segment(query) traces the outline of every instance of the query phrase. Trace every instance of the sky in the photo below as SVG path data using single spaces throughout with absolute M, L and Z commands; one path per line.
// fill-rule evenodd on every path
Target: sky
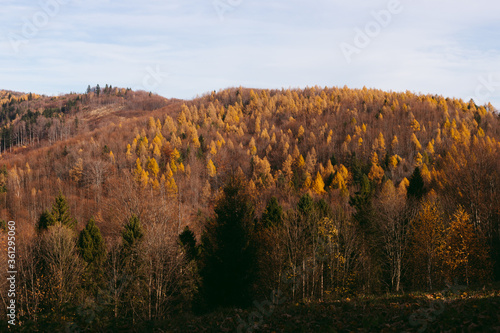
M 273 0 L 141 0 L 3 0 L 0 10 L 0 89 L 55 95 L 71 92 L 84 92 L 88 85 L 110 85 L 154 92 L 169 98 L 191 99 L 211 91 L 230 87 L 267 88 L 273 89 L 317 86 L 324 87 L 376 88 L 385 90 L 435 94 L 468 100 L 472 97 L 477 104 L 491 103 L 500 110 L 500 2 L 492 0 L 381 0 Z

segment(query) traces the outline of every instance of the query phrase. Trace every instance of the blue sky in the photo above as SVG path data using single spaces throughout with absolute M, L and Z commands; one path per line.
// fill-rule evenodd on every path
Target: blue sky
M 104 84 L 156 92 L 163 96 L 189 99 L 210 91 L 233 86 L 264 88 L 327 86 L 369 87 L 395 91 L 410 91 L 470 99 L 482 104 L 490 101 L 496 108 L 500 107 L 500 2 L 491 0 L 466 1 L 462 0 L 419 1 L 401 0 L 355 0 L 350 2 L 337 0 L 282 1 L 242 0 L 146 0 L 142 1 L 80 0 L 3 0 L 0 12 L 0 88 L 53 95 L 72 91 L 83 92 L 88 85 Z

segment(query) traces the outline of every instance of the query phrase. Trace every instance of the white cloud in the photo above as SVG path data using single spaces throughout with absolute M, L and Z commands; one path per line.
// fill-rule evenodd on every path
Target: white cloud
M 169 97 L 190 98 L 208 91 L 229 86 L 241 86 L 274 88 L 334 85 L 358 87 L 367 86 L 390 90 L 435 93 L 467 99 L 475 96 L 476 102 L 485 103 L 486 99 L 474 95 L 480 77 L 499 74 L 500 46 L 498 40 L 500 3 L 480 0 L 472 4 L 466 0 L 418 1 L 400 0 L 403 11 L 391 18 L 391 22 L 348 64 L 338 46 L 343 42 L 352 43 L 356 28 L 362 29 L 373 19 L 372 12 L 386 9 L 390 0 L 362 0 L 347 2 L 338 0 L 286 1 L 233 1 L 233 8 L 225 12 L 221 20 L 211 0 L 168 1 L 151 0 L 141 2 L 126 0 L 118 2 L 106 0 L 68 1 L 55 16 L 14 53 L 8 38 L 10 32 L 22 33 L 23 25 L 41 8 L 38 2 L 9 0 L 3 3 L 4 12 L 0 16 L 0 87 L 11 89 L 55 94 L 70 91 L 83 91 L 88 84 L 110 83 L 116 86 L 141 87 L 148 68 L 160 68 L 169 75 L 156 86 L 156 92 Z M 500 107 L 500 86 L 497 91 L 481 95 Z

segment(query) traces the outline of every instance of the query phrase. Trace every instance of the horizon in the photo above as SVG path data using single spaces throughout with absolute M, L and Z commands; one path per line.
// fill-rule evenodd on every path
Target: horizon
M 263 90 L 275 91 L 290 90 L 304 90 L 313 87 L 318 87 L 321 89 L 328 88 L 326 89 L 334 88 L 341 89 L 344 87 L 336 86 L 321 87 L 317 86 L 294 87 L 268 88 L 262 88 L 239 86 L 233 86 L 205 92 L 194 96 L 190 98 L 183 98 L 172 96 L 171 98 L 158 93 L 141 89 L 137 90 L 130 88 L 133 91 L 143 91 L 147 93 L 152 93 L 167 99 L 175 99 L 185 101 L 192 101 L 207 95 L 213 92 L 219 92 L 230 89 L 234 89 Z M 407 91 L 419 96 L 433 95 L 442 97 L 446 99 L 448 98 L 462 100 L 464 103 L 469 101 L 459 97 L 428 93 L 425 93 L 407 90 L 385 90 L 372 87 L 366 87 L 369 90 L 378 90 L 391 93 L 403 93 Z M 61 92 L 57 94 L 47 94 L 34 91 L 14 91 L 10 89 L 4 89 L 0 88 L 0 91 L 5 91 L 24 94 L 28 94 L 32 93 L 47 97 L 54 97 L 75 94 L 85 94 L 85 91 L 77 91 Z M 490 102 L 488 102 L 480 104 L 475 101 L 476 105 L 480 106 L 485 106 L 489 103 L 494 107 L 496 112 L 500 112 L 500 108 Z M 364 87 L 356 88 L 345 86 L 349 89 L 353 90 L 366 88 Z M 90 89 L 95 89 L 97 85 L 90 85 Z M 114 88 L 122 88 L 126 89 L 130 87 L 119 87 L 111 86 Z M 101 90 L 106 84 L 102 85 L 99 83 Z
M 203 2 L 194 0 L 163 3 L 151 0 L 141 4 L 127 0 L 117 4 L 110 1 L 44 0 L 37 2 L 7 0 L 1 15 L 0 32 L 1 86 L 13 91 L 34 92 L 51 96 L 84 90 L 87 85 L 104 84 L 152 92 L 164 97 L 190 100 L 209 92 L 239 86 L 260 89 L 302 89 L 313 86 L 328 87 L 372 88 L 387 91 L 408 91 L 473 101 L 480 106 L 490 102 L 498 111 L 500 107 L 500 47 L 498 43 L 500 24 L 496 17 L 500 4 L 482 0 L 472 6 L 469 2 L 447 0 L 437 4 L 429 0 L 413 3 L 402 0 L 368 1 L 364 0 L 346 4 L 321 0 L 306 4 L 299 1 L 266 3 L 262 1 L 222 0 Z

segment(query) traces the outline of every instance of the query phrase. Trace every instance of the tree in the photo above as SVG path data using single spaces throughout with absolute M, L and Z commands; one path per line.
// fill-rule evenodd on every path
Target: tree
M 274 226 L 280 225 L 282 221 L 283 217 L 283 211 L 276 197 L 273 196 L 268 202 L 260 220 L 260 224 L 262 228 L 268 228 Z
M 324 186 L 325 188 L 325 185 L 322 177 L 320 173 L 318 171 L 315 179 L 311 187 L 316 194 L 321 194 L 325 193 Z
M 141 305 L 146 293 L 145 283 L 144 254 L 141 248 L 144 234 L 140 220 L 136 215 L 132 215 L 122 230 L 122 242 L 118 267 L 122 277 L 127 277 L 131 281 L 126 285 L 120 287 L 124 289 L 121 297 L 121 302 L 126 304 L 122 310 L 129 313 L 134 319 Z M 120 299 L 117 299 L 115 304 L 119 304 Z
M 426 201 L 423 205 L 416 218 L 412 221 L 410 226 L 412 235 L 410 249 L 409 251 L 414 271 L 413 277 L 418 284 L 422 279 L 427 280 L 427 285 L 430 290 L 435 286 L 435 280 L 438 276 L 438 270 L 441 265 L 441 261 L 444 242 L 444 229 L 442 213 L 435 202 Z
M 139 219 L 136 215 L 132 215 L 122 231 L 122 236 L 123 248 L 126 250 L 131 250 L 135 248 L 143 237 L 143 233 L 141 224 Z
M 184 250 L 186 258 L 188 262 L 197 259 L 197 253 L 196 240 L 194 232 L 190 230 L 190 229 L 187 225 L 179 236 L 179 240 Z
M 99 229 L 96 225 L 93 217 L 88 222 L 85 227 L 81 232 L 79 237 L 78 246 L 81 255 L 83 260 L 88 264 L 94 264 L 99 265 L 103 262 L 105 255 L 105 244 Z
M 56 323 L 63 321 L 67 313 L 67 305 L 73 303 L 76 295 L 75 293 L 83 270 L 83 266 L 81 261 L 77 254 L 76 248 L 74 231 L 60 223 L 58 223 L 41 236 L 40 253 L 42 264 L 42 285 L 44 290 L 45 296 L 43 307 L 47 314 L 45 318 Z
M 409 198 L 413 198 L 419 200 L 422 198 L 425 193 L 425 187 L 424 189 L 425 184 L 419 167 L 416 167 L 413 172 L 409 180 L 409 185 L 407 189 L 407 197 Z
M 49 228 L 47 227 L 53 226 L 59 223 L 70 228 L 74 228 L 76 224 L 76 220 L 71 216 L 70 210 L 65 197 L 60 191 L 59 194 L 55 199 L 55 201 L 50 212 L 46 210 L 40 215 L 38 222 L 38 230 L 44 230 Z
M 49 226 L 52 226 L 51 218 L 50 213 L 48 210 L 44 210 L 41 214 L 39 218 L 37 226 L 39 231 L 48 229 Z
M 216 204 L 213 219 L 207 223 L 202 239 L 203 263 L 200 273 L 202 280 L 202 287 L 201 294 L 207 306 L 248 306 L 251 300 L 252 287 L 256 273 L 254 269 L 255 265 L 255 250 L 251 242 L 250 232 L 253 228 L 253 207 L 244 189 L 244 180 L 238 176 L 232 176 L 223 188 L 223 194 Z
M 207 164 L 207 168 L 209 176 L 213 178 L 214 177 L 216 176 L 216 168 L 214 164 L 211 159 L 210 159 Z
M 85 278 L 84 280 L 87 288 L 97 293 L 98 284 L 102 282 L 103 274 L 103 265 L 106 255 L 106 249 L 104 241 L 99 229 L 96 225 L 94 218 L 91 218 L 85 227 L 80 233 L 77 245 L 79 253 L 86 264 L 87 264 Z
M 379 221 L 379 227 L 383 239 L 385 256 L 386 256 L 390 273 L 391 286 L 398 293 L 400 289 L 400 285 L 403 269 L 403 260 L 407 249 L 408 229 L 408 222 L 406 217 L 407 209 L 405 206 L 405 196 L 398 192 L 391 180 L 389 180 L 384 183 L 375 203 L 376 208 Z
M 52 207 L 51 214 L 50 213 L 53 223 L 53 224 L 60 223 L 68 227 L 72 228 L 76 225 L 76 221 L 71 215 L 70 210 L 65 197 L 60 191 L 59 194 L 55 199 L 55 202 Z
M 468 285 L 471 280 L 475 282 L 484 282 L 488 277 L 490 269 L 488 254 L 488 250 L 485 246 L 485 240 L 480 237 L 475 231 L 469 216 L 460 205 L 458 209 L 454 214 L 447 231 L 446 252 L 445 256 L 446 260 L 445 264 L 448 269 L 449 278 L 451 282 L 458 278 L 463 281 Z
M 157 162 L 155 158 L 153 157 L 154 158 L 150 158 L 148 162 L 148 168 L 153 174 L 154 178 L 156 178 L 159 172 L 159 167 Z

